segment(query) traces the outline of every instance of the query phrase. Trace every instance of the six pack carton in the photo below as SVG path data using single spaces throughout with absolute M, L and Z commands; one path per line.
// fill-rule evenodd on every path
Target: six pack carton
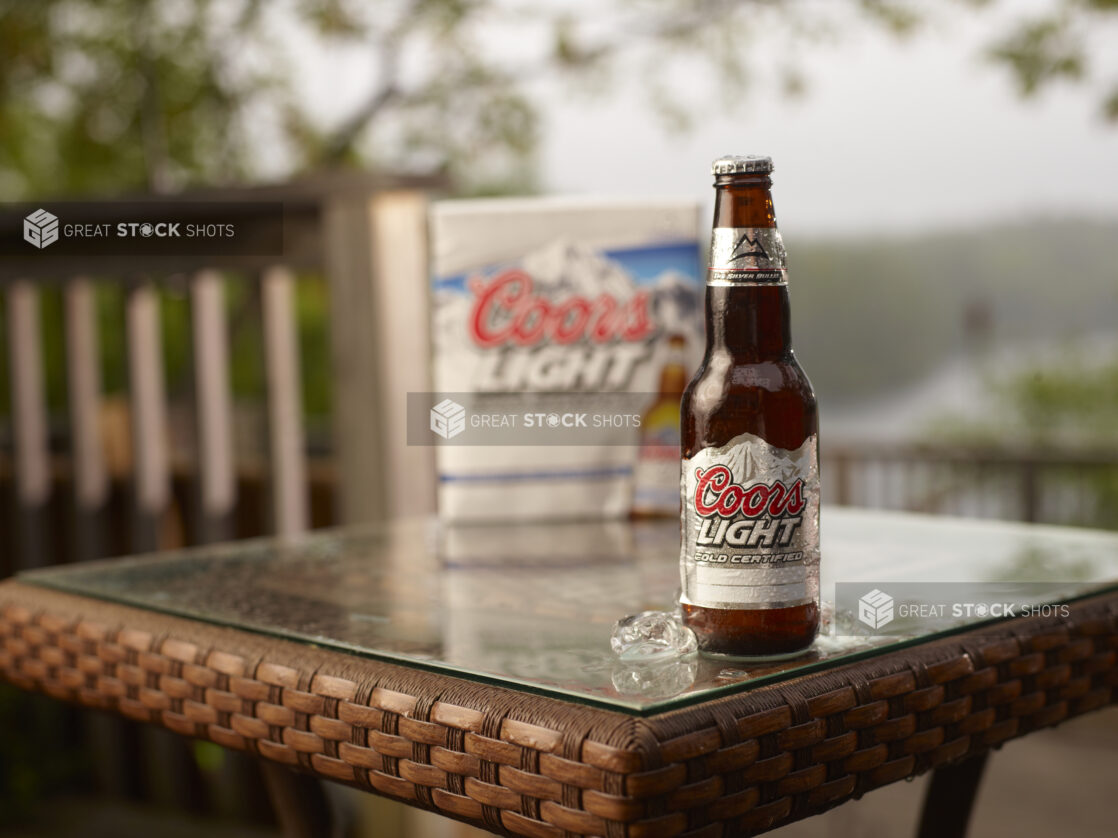
M 698 204 L 684 201 L 614 201 L 552 198 L 449 201 L 433 204 L 430 217 L 433 398 L 430 429 L 441 438 L 436 454 L 439 515 L 451 521 L 558 519 L 628 515 L 636 492 L 649 503 L 654 497 L 668 515 L 678 504 L 678 432 L 678 418 L 671 418 L 672 394 L 662 394 L 664 380 L 675 381 L 683 350 L 689 370 L 703 350 Z M 592 444 L 501 444 L 501 440 L 525 439 L 524 418 L 534 414 L 538 423 L 568 421 L 581 406 L 594 405 L 595 394 L 611 394 L 629 420 Z M 519 416 L 520 426 L 484 445 L 455 444 L 455 437 L 484 416 Z M 546 442 L 546 433 L 538 432 L 529 442 Z

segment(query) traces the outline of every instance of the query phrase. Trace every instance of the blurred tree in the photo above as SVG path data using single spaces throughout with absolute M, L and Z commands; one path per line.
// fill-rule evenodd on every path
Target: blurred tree
M 1096 347 L 1092 350 L 1082 347 L 1000 379 L 991 377 L 988 388 L 992 396 L 987 416 L 943 416 L 929 426 L 930 437 L 986 449 L 1016 451 L 1023 447 L 1042 452 L 1113 452 L 1118 421 L 1118 350 Z M 1070 524 L 1118 529 L 1118 473 L 1113 467 L 1096 470 L 1050 471 L 1044 478 L 1049 491 L 1074 493 L 1077 503 Z
M 1003 395 L 1021 417 L 1023 425 L 1039 444 L 1056 444 L 1062 441 L 1086 441 L 1107 446 L 1113 446 L 1118 425 L 1118 353 L 1113 359 L 1072 360 L 1055 367 L 1042 368 L 1007 382 Z
M 541 127 L 532 84 L 561 76 L 590 91 L 607 89 L 612 70 L 639 77 L 655 107 L 672 123 L 683 127 L 696 108 L 734 101 L 754 71 L 773 75 L 790 95 L 805 87 L 794 61 L 775 67 L 753 67 L 752 39 L 760 33 L 788 44 L 820 42 L 867 22 L 903 37 L 918 30 L 928 17 L 1002 5 L 992 0 L 955 0 L 948 10 L 915 0 L 857 0 L 776 3 L 771 0 L 614 0 L 572 7 L 569 3 L 520 4 L 517 0 L 290 0 L 268 3 L 258 0 L 0 0 L 0 198 L 139 190 L 165 191 L 197 183 L 217 184 L 259 176 L 261 158 L 280 158 L 286 171 L 351 164 L 431 169 L 445 166 L 469 193 L 531 188 L 532 157 Z M 1014 6 L 1008 25 L 998 17 L 990 57 L 1013 73 L 1024 95 L 1062 79 L 1096 86 L 1107 116 L 1118 121 L 1118 81 L 1092 77 L 1091 57 L 1106 53 L 1099 26 L 1118 22 L 1118 0 L 1044 0 L 1025 14 Z M 373 67 L 362 98 L 332 125 L 295 91 L 300 64 L 292 55 L 310 39 L 326 50 L 339 46 L 368 47 Z M 709 96 L 672 88 L 677 61 L 696 64 L 710 73 Z
M 992 59 L 1007 66 L 1011 71 L 1023 96 L 1032 95 L 1053 83 L 1060 81 L 1086 82 L 1100 95 L 1102 115 L 1110 122 L 1118 121 L 1118 77 L 1101 78 L 1093 74 L 1093 54 L 1112 55 L 1114 30 L 1106 28 L 1118 19 L 1118 0 L 1059 0 L 1048 3 L 1045 9 L 1017 22 L 1008 34 L 993 44 L 989 54 Z
M 1118 421 L 1118 349 L 1073 347 L 1046 361 L 1040 362 L 1006 376 L 989 376 L 988 389 L 992 397 L 988 418 L 949 416 L 938 419 L 932 430 L 940 437 L 962 442 L 989 445 L 1026 445 L 1040 449 L 1113 449 Z
M 236 18 L 218 21 L 217 4 L 203 0 L 190 4 L 125 0 L 90 1 L 42 0 L 33 3 L 5 0 L 0 8 L 0 51 L 5 57 L 0 79 L 0 189 L 3 197 L 139 190 L 164 191 L 191 181 L 221 181 L 243 173 L 245 148 L 236 117 L 279 78 L 262 74 L 234 74 L 230 66 L 240 38 L 253 31 L 259 4 L 245 2 Z

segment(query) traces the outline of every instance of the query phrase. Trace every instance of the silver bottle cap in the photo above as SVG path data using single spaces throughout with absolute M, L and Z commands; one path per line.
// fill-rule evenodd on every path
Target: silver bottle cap
M 771 158 L 766 156 L 744 156 L 728 155 L 716 159 L 712 164 L 712 175 L 747 173 L 767 174 L 772 172 L 774 168 Z

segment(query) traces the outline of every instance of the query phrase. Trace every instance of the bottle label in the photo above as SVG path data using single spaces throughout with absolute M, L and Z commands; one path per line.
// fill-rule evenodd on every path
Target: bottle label
M 780 231 L 776 228 L 713 228 L 707 284 L 724 286 L 749 285 L 787 285 L 786 254 Z
M 683 525 L 681 547 L 682 602 L 717 609 L 754 609 L 792 607 L 813 601 L 818 598 L 819 528 L 819 481 L 817 439 L 814 433 L 795 451 L 778 448 L 747 432 L 723 446 L 704 449 L 682 461 L 681 488 Z

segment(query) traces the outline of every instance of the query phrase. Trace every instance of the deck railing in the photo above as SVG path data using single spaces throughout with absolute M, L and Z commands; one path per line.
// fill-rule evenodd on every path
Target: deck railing
M 1118 527 L 1118 449 L 1063 449 L 1018 445 L 995 448 L 988 446 L 878 444 L 865 442 L 828 444 L 822 451 L 823 496 L 839 504 L 960 516 L 1101 527 Z
M 159 298 L 161 284 L 185 285 L 190 324 L 191 420 L 190 530 L 179 540 L 202 544 L 233 535 L 238 499 L 225 282 L 251 283 L 260 326 L 265 387 L 263 461 L 267 464 L 268 530 L 281 534 L 299 532 L 309 526 L 308 471 L 301 399 L 303 375 L 330 375 L 335 383 L 333 442 L 338 451 L 339 521 L 369 520 L 392 513 L 395 500 L 384 484 L 390 468 L 405 468 L 419 481 L 426 470 L 386 452 L 386 441 L 404 433 L 390 394 L 423 388 L 426 359 L 426 331 L 409 325 L 398 309 L 425 294 L 425 195 L 440 184 L 434 179 L 338 175 L 275 187 L 195 193 L 161 201 L 180 201 L 203 222 L 223 223 L 222 205 L 234 206 L 245 224 L 261 223 L 244 210 L 256 204 L 272 213 L 282 204 L 284 248 L 279 256 L 93 258 L 81 264 L 47 247 L 0 263 L 0 302 L 3 306 L 11 415 L 10 442 L 0 441 L 0 484 L 6 471 L 12 488 L 8 534 L 1 541 L 0 574 L 57 561 L 86 559 L 112 552 L 141 552 L 166 546 L 160 536 L 173 500 L 175 450 L 168 436 L 168 404 Z M 126 359 L 129 466 L 125 522 L 109 508 L 122 506 L 105 455 L 101 432 L 103 393 L 97 291 L 102 282 L 125 289 L 121 321 Z M 327 278 L 330 297 L 331 369 L 301 370 L 295 307 L 296 274 L 308 271 Z M 67 415 L 61 435 L 63 451 L 52 450 L 46 394 L 42 297 L 47 288 L 61 288 Z M 410 486 L 420 511 L 433 505 L 433 487 Z M 429 451 L 404 451 L 403 459 L 431 456 Z M 57 496 L 64 485 L 70 497 Z

